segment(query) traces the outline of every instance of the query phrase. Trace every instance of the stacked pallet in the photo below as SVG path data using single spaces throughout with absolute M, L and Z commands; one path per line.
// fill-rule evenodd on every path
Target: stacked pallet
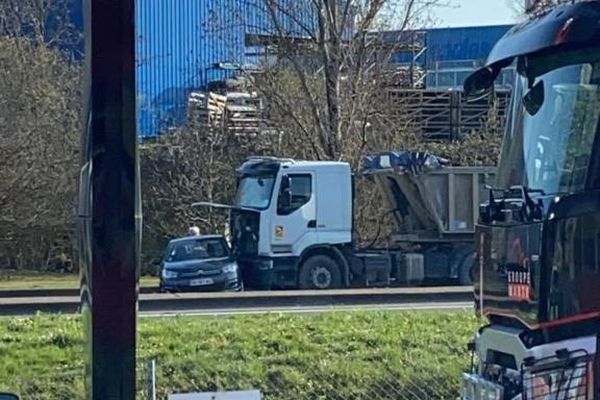
M 230 92 L 225 94 L 192 92 L 188 99 L 188 124 L 195 125 L 226 129 L 231 134 L 237 136 L 254 136 L 260 134 L 269 133 L 273 132 L 262 115 L 263 108 L 258 97 L 244 92 Z
M 412 130 L 426 140 L 454 140 L 471 133 L 485 130 L 491 113 L 495 113 L 498 120 L 503 127 L 511 93 L 499 91 L 485 98 L 474 100 L 467 100 L 462 92 L 458 91 L 415 90 L 409 89 L 387 89 L 386 94 L 389 107 L 389 118 L 398 125 Z

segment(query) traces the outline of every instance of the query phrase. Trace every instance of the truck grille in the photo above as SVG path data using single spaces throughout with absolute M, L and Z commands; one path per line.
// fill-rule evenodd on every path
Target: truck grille
M 504 387 L 489 381 L 475 374 L 463 374 L 461 385 L 461 395 L 460 400 L 504 400 Z
M 566 400 L 593 400 L 593 356 L 581 351 L 538 360 L 530 367 L 524 369 L 522 373 L 523 393 L 523 400 L 543 400 L 547 399 Z

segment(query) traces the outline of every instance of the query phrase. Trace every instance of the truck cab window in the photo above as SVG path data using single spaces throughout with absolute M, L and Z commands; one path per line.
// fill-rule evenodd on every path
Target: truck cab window
M 282 180 L 278 197 L 278 206 L 277 211 L 278 215 L 288 215 L 299 209 L 310 201 L 312 194 L 312 178 L 310 174 L 291 174 Z
M 522 101 L 512 103 L 514 108 L 509 116 L 509 129 L 506 134 L 499 169 L 499 187 L 507 188 L 513 185 L 523 185 L 532 189 L 542 190 L 547 194 L 580 192 L 584 188 L 592 159 L 591 154 L 594 144 L 600 112 L 600 62 L 595 61 L 569 65 L 557 68 L 537 78 L 538 88 L 543 89 L 543 94 L 531 112 L 525 108 Z M 523 93 L 526 81 L 522 76 L 518 83 L 515 94 L 517 98 L 528 95 Z

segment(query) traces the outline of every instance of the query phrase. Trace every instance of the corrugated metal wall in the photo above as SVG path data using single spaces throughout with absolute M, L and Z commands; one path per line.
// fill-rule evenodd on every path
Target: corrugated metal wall
M 209 82 L 229 78 L 235 73 L 214 68 L 215 63 L 224 62 L 242 63 L 259 61 L 259 55 L 245 56 L 250 52 L 245 43 L 245 34 L 267 35 L 277 31 L 272 23 L 272 18 L 263 0 L 137 0 L 137 82 L 139 122 L 137 127 L 141 137 L 154 136 L 173 126 L 181 124 L 185 116 L 187 95 L 191 90 L 201 88 Z M 284 31 L 291 36 L 307 36 L 303 29 L 311 26 L 312 3 L 295 0 L 278 0 L 280 7 L 278 18 Z M 303 21 L 301 29 L 299 21 Z
M 314 16 L 315 11 L 314 6 L 312 1 L 302 0 L 272 0 L 276 10 L 275 14 L 278 22 L 277 27 L 273 22 L 272 15 L 267 6 L 269 4 L 264 0 L 243 0 L 243 14 L 247 22 L 246 27 L 246 31 L 251 34 L 261 34 L 266 35 L 277 33 L 280 27 L 286 34 L 293 37 L 300 37 L 307 36 L 308 31 L 315 32 L 316 24 L 316 20 Z
M 213 1 L 197 0 L 138 0 L 137 11 L 137 66 L 138 134 L 143 137 L 156 135 L 168 128 L 180 124 L 185 116 L 187 94 L 192 90 L 200 88 L 210 81 L 227 78 L 233 72 L 214 69 L 214 63 L 225 62 L 243 62 L 244 54 L 244 32 L 243 21 L 236 19 L 231 10 L 238 9 L 242 0 L 217 0 Z

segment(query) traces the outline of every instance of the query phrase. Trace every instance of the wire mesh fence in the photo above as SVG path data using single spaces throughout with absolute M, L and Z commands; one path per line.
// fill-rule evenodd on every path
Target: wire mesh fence
M 6 390 L 17 393 L 21 399 L 34 400 L 42 400 L 71 399 L 76 400 L 85 398 L 84 378 L 83 370 L 66 370 L 55 369 L 55 370 L 28 376 L 20 378 L 16 381 L 9 384 Z
M 401 368 L 389 366 L 384 363 L 376 370 L 363 370 L 346 367 L 342 364 L 330 364 L 326 362 L 317 362 L 312 366 L 274 364 L 261 371 L 253 370 L 252 363 L 229 366 L 227 370 L 218 370 L 206 371 L 206 375 L 197 375 L 197 369 L 189 362 L 158 362 L 156 366 L 157 399 L 166 399 L 171 393 L 193 393 L 259 390 L 263 399 L 268 400 L 435 400 L 456 399 L 459 395 L 460 381 L 460 373 L 456 373 L 450 380 L 448 371 L 425 369 L 416 365 L 406 365 Z M 354 367 L 357 363 L 347 363 Z
M 447 372 L 425 369 L 416 365 L 406 365 L 400 369 L 384 364 L 377 370 L 362 370 L 320 362 L 309 368 L 299 365 L 274 364 L 265 370 L 255 371 L 251 363 L 209 371 L 204 375 L 198 373 L 193 361 L 161 362 L 149 357 L 137 360 L 136 373 L 136 400 L 166 400 L 171 393 L 217 392 L 259 390 L 264 400 L 437 400 L 456 399 L 459 394 L 459 374 L 449 381 Z M 23 400 L 85 400 L 85 383 L 83 370 L 57 370 L 12 382 L 7 388 L 18 393 Z
M 86 400 L 85 375 L 83 367 L 78 369 L 70 369 L 64 370 L 59 367 L 55 369 L 41 373 L 35 373 L 15 374 L 23 377 L 16 379 L 12 382 L 0 382 L 0 389 L 7 391 L 16 393 L 24 400 Z M 154 371 L 155 360 L 143 358 L 136 361 L 136 400 L 156 400 L 156 392 L 154 384 L 155 380 L 155 369 Z

